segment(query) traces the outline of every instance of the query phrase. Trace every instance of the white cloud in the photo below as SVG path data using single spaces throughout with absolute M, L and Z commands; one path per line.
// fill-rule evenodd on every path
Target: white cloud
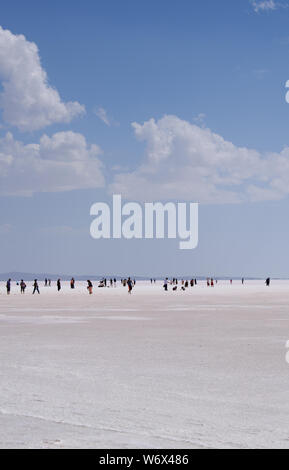
M 205 127 L 205 123 L 206 115 L 205 113 L 200 113 L 194 118 L 194 122 L 202 127 Z
M 101 187 L 105 185 L 102 170 L 102 165 L 98 157 L 101 152 L 97 145 L 88 145 L 84 136 L 80 134 L 69 131 L 56 133 L 51 137 L 43 135 L 38 143 L 25 145 L 21 142 L 15 140 L 11 133 L 7 133 L 5 137 L 0 138 L 0 195 L 30 195 L 36 192 L 52 192 Z
M 107 126 L 111 126 L 111 122 L 109 118 L 108 117 L 107 112 L 104 108 L 100 107 L 94 111 L 95 115 L 101 119 Z
M 0 107 L 3 111 L 2 115 L 5 122 L 18 128 L 23 131 L 31 131 L 43 128 L 55 123 L 66 123 L 71 121 L 75 117 L 81 114 L 85 111 L 84 107 L 77 102 L 70 102 L 66 103 L 62 102 L 57 90 L 51 87 L 48 83 L 47 75 L 41 64 L 37 47 L 35 43 L 27 41 L 24 35 L 15 35 L 8 30 L 4 30 L 0 25 L 0 78 L 2 82 L 3 90 L 0 96 Z
M 278 3 L 274 0 L 265 0 L 259 1 L 251 0 L 251 3 L 255 12 L 257 13 L 265 11 L 270 11 L 275 10 L 278 8 L 282 8 L 287 7 L 287 5 Z
M 111 191 L 120 193 L 125 197 L 138 200 L 146 200 L 149 194 L 150 200 L 169 200 L 180 199 L 206 203 L 236 203 L 246 201 L 255 201 L 280 199 L 289 193 L 289 148 L 285 148 L 280 154 L 262 154 L 256 150 L 243 147 L 237 147 L 209 129 L 205 129 L 173 116 L 165 116 L 156 122 L 153 118 L 142 125 L 133 122 L 134 133 L 138 139 L 147 143 L 146 151 L 144 160 L 134 172 L 117 174 L 110 188 Z

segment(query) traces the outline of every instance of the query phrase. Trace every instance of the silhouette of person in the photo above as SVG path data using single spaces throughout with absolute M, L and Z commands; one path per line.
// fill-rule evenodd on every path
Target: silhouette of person
M 88 285 L 87 286 L 88 291 L 90 295 L 93 293 L 93 285 L 91 281 L 89 280 L 87 280 Z
M 40 294 L 40 293 L 37 279 L 35 279 L 34 281 L 33 288 L 34 286 L 33 293 L 34 295 L 37 290 L 38 294 Z
M 26 285 L 26 284 L 22 279 L 20 283 L 21 294 L 24 294 L 25 293 Z
M 11 289 L 11 279 L 8 279 L 7 283 L 6 284 L 7 295 L 10 295 Z

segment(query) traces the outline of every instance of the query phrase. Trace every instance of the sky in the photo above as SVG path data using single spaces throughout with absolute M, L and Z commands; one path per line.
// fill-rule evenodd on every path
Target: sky
M 127 0 L 43 2 L 11 0 L 1 5 L 0 54 L 0 272 L 16 271 L 67 274 L 163 276 L 199 276 L 289 277 L 289 260 L 287 247 L 289 235 L 289 105 L 286 101 L 286 83 L 289 78 L 289 1 L 211 0 L 163 0 L 142 2 Z M 90 207 L 96 202 L 111 202 L 113 194 L 121 194 L 124 201 L 153 202 L 199 202 L 199 246 L 194 250 L 179 251 L 179 240 L 94 240 L 90 235 Z

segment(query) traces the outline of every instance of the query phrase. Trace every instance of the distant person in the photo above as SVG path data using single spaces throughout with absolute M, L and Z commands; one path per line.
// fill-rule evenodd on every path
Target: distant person
M 133 282 L 130 278 L 130 276 L 127 281 L 128 291 L 129 294 L 133 293 L 132 292 L 133 286 Z
M 33 295 L 36 293 L 34 292 L 38 292 L 39 295 L 40 293 L 37 279 L 35 279 L 34 282 L 33 287 L 34 287 L 33 291 Z
M 87 280 L 88 286 L 87 284 L 87 289 L 90 295 L 93 293 L 93 285 L 91 281 L 89 280 Z
M 211 287 L 214 287 L 214 281 L 215 280 L 211 279 Z
M 231 278 L 230 283 L 232 286 L 233 281 Z
M 7 295 L 10 295 L 11 289 L 11 279 L 8 279 L 7 284 L 6 282 L 6 287 Z
M 114 279 L 114 287 L 116 287 L 116 286 L 117 281 L 115 277 Z
M 20 288 L 21 294 L 24 294 L 25 292 L 26 286 L 26 282 L 25 284 L 24 280 L 21 280 L 20 284 Z
M 242 285 L 244 285 L 244 278 L 242 278 Z
M 165 291 L 168 291 L 168 279 L 167 277 L 164 281 L 164 285 L 163 286 Z
M 61 289 L 61 281 L 59 278 L 57 281 L 57 287 L 58 293 Z
M 70 285 L 71 289 L 75 289 L 75 280 L 73 277 L 70 282 Z
M 45 279 L 45 283 L 44 284 L 46 288 L 48 284 L 48 280 L 46 277 Z
M 270 278 L 267 278 L 265 282 L 266 286 L 268 286 L 269 288 L 271 280 Z

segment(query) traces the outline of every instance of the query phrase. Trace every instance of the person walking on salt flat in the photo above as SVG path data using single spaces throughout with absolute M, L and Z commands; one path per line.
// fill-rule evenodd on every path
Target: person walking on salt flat
M 87 280 L 88 286 L 87 284 L 87 289 L 90 295 L 93 293 L 93 285 L 91 281 L 89 280 Z
M 38 294 L 40 294 L 38 283 L 37 279 L 35 279 L 34 281 L 33 288 L 34 286 L 33 292 L 33 296 L 37 290 Z
M 7 295 L 10 295 L 11 287 L 11 279 L 8 279 L 7 283 L 6 284 Z
M 25 284 L 24 280 L 21 280 L 20 285 L 21 294 L 24 294 L 25 292 L 26 286 L 26 282 Z

